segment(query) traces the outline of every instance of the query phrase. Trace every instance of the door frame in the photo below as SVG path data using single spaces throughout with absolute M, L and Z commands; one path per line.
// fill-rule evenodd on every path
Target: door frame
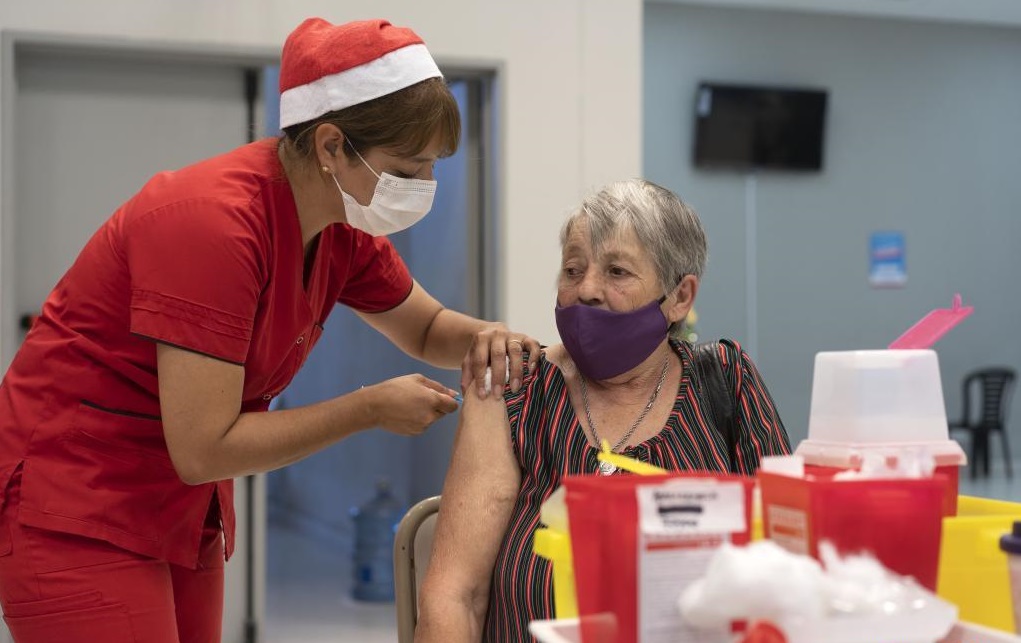
M 467 162 L 467 178 L 469 210 L 479 215 L 470 218 L 468 224 L 469 254 L 478 257 L 477 273 L 468 275 L 468 295 L 466 312 L 491 320 L 500 319 L 499 298 L 499 273 L 502 262 L 500 235 L 501 213 L 498 196 L 500 148 L 497 108 L 497 92 L 500 67 L 496 65 L 474 68 L 453 65 L 445 66 L 441 64 L 441 69 L 449 82 L 465 81 L 467 85 L 466 112 L 478 115 L 479 122 L 466 129 L 467 140 L 461 142 L 470 154 L 477 155 L 478 163 Z
M 17 75 L 21 56 L 44 53 L 61 57 L 87 56 L 94 59 L 126 60 L 159 63 L 183 63 L 194 65 L 237 66 L 239 71 L 278 63 L 280 53 L 276 50 L 162 42 L 126 41 L 102 38 L 88 38 L 20 31 L 0 30 L 0 134 L 0 242 L 0 366 L 5 372 L 21 340 L 21 322 L 14 300 L 18 268 L 13 250 L 17 219 L 15 212 L 15 171 L 14 138 L 18 123 L 16 108 L 18 93 Z M 240 632 L 242 641 L 254 641 L 262 625 L 265 588 L 265 481 L 261 475 L 238 486 L 238 502 L 246 503 L 245 519 L 238 540 L 247 560 L 228 568 L 225 577 L 227 587 L 241 586 L 229 595 L 231 611 L 225 603 L 224 614 L 242 614 L 242 623 L 231 624 L 230 630 Z M 10 641 L 6 628 L 0 624 L 0 641 Z
M 182 43 L 118 40 L 110 38 L 90 38 L 3 29 L 0 33 L 0 140 L 4 141 L 0 149 L 0 369 L 6 370 L 20 342 L 20 324 L 14 298 L 17 269 L 14 259 L 13 245 L 16 226 L 14 167 L 16 162 L 13 143 L 17 122 L 16 106 L 18 95 L 16 77 L 20 56 L 28 54 L 46 54 L 70 57 L 81 55 L 97 58 L 223 66 L 235 65 L 241 68 L 258 68 L 279 62 L 279 52 L 275 50 Z

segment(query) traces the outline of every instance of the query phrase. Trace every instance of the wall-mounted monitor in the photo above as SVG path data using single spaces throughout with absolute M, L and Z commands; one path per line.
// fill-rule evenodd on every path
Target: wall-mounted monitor
M 822 170 L 824 130 L 827 107 L 827 91 L 818 89 L 769 87 L 708 82 L 701 82 L 697 88 L 695 105 L 694 166 L 701 168 L 725 168 L 746 170 L 765 169 L 807 171 Z

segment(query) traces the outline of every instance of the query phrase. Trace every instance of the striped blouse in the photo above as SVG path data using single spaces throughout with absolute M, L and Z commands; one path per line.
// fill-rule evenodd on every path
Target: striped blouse
M 552 571 L 549 561 L 532 554 L 532 539 L 539 522 L 540 504 L 560 485 L 562 476 L 597 472 L 596 449 L 591 446 L 570 402 L 566 382 L 560 370 L 542 355 L 536 370 L 527 374 L 518 393 L 506 395 L 514 451 L 521 469 L 522 480 L 514 510 L 495 562 L 483 641 L 490 643 L 533 641 L 526 628 L 530 620 L 554 618 Z M 772 399 L 751 359 L 735 341 L 721 340 L 720 353 L 725 380 L 736 393 L 738 437 L 735 453 L 729 453 L 726 439 L 714 423 L 708 396 L 692 379 L 692 347 L 685 343 L 670 343 L 682 362 L 682 375 L 673 409 L 662 431 L 645 442 L 626 448 L 625 455 L 671 470 L 733 471 L 748 474 L 754 473 L 762 456 L 790 454 L 790 442 Z

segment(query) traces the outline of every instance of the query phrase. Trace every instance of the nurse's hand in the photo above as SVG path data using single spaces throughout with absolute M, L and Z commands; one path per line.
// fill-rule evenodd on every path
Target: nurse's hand
M 457 392 L 419 374 L 414 374 L 391 379 L 372 386 L 365 387 L 359 393 L 369 395 L 369 402 L 376 426 L 392 433 L 407 436 L 421 435 L 434 421 L 458 409 L 458 403 L 454 397 Z
M 491 394 L 497 397 L 502 397 L 506 384 L 515 393 L 520 388 L 523 376 L 523 365 L 522 356 L 526 351 L 529 355 L 529 371 L 534 370 L 538 362 L 540 349 L 538 341 L 524 334 L 511 331 L 501 325 L 493 325 L 475 334 L 471 345 L 462 363 L 461 387 L 463 391 L 467 391 L 470 384 L 474 381 L 480 398 L 485 398 L 490 392 L 485 389 L 486 370 L 489 365 L 499 365 L 491 369 Z

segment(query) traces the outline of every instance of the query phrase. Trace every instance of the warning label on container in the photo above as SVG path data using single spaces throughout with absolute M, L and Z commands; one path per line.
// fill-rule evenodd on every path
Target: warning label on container
M 691 584 L 703 576 L 712 556 L 723 543 L 730 542 L 735 534 L 745 535 L 748 531 L 744 488 L 740 483 L 709 480 L 676 480 L 665 483 L 638 486 L 636 490 L 639 510 L 638 541 L 638 643 L 726 643 L 733 639 L 728 629 L 700 631 L 682 621 L 677 605 L 678 598 Z
M 766 536 L 792 553 L 808 555 L 809 551 L 809 541 L 807 511 L 776 505 L 767 505 L 766 514 L 769 525 L 769 532 Z
M 655 485 L 644 485 L 636 488 L 640 517 L 640 531 L 648 535 L 665 536 L 741 533 L 747 530 L 744 490 L 740 483 L 707 481 L 681 480 Z

